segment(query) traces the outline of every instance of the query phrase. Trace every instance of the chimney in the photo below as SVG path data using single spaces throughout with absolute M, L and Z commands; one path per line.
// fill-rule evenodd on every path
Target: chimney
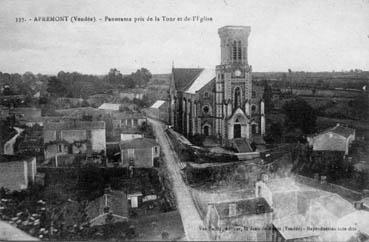
M 363 201 L 355 201 L 354 204 L 355 209 L 359 210 L 363 209 Z
M 264 213 L 265 213 L 265 208 L 264 204 L 263 204 L 259 202 L 258 204 L 257 202 L 256 211 L 257 214 Z
M 108 186 L 104 188 L 104 194 L 107 194 L 111 192 L 111 187 L 109 184 Z
M 261 175 L 261 180 L 265 183 L 269 182 L 268 181 L 268 175 L 264 173 L 262 174 Z
M 232 217 L 237 215 L 237 204 L 235 203 L 230 203 L 229 206 L 229 217 Z

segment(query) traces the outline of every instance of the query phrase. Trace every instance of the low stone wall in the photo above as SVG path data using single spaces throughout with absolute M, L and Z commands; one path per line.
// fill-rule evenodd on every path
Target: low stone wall
M 249 160 L 257 158 L 261 157 L 260 156 L 260 152 L 249 152 L 245 153 L 235 153 L 235 154 L 238 158 L 240 160 Z
M 357 201 L 362 199 L 363 198 L 363 194 L 361 192 L 352 190 L 345 187 L 330 183 L 323 183 L 323 184 L 318 180 L 312 179 L 314 178 L 307 177 L 300 175 L 295 175 L 295 181 L 313 187 L 330 192 L 339 194 L 341 196 L 351 201 Z

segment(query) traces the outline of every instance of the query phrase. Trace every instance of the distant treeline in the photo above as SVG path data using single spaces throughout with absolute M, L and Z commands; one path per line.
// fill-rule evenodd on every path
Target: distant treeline
M 142 68 L 133 73 L 126 75 L 121 74 L 116 68 L 111 68 L 107 75 L 101 76 L 95 75 L 83 74 L 76 72 L 67 72 L 61 71 L 56 75 L 52 75 L 34 74 L 30 72 L 27 72 L 22 75 L 17 73 L 13 74 L 5 73 L 0 72 L 0 95 L 21 95 L 30 96 L 34 95 L 38 92 L 40 92 L 40 96 L 50 95 L 56 97 L 84 98 L 97 93 L 106 93 L 112 90 L 119 90 L 140 87 L 145 87 L 151 78 L 151 74 L 149 70 Z
M 350 89 L 362 89 L 365 84 L 368 88 L 369 84 L 369 72 L 367 71 L 354 70 L 349 72 L 291 72 L 293 71 L 285 72 L 256 72 L 252 74 L 255 82 L 267 81 L 269 85 L 275 88 L 306 88 L 329 89 L 339 88 Z

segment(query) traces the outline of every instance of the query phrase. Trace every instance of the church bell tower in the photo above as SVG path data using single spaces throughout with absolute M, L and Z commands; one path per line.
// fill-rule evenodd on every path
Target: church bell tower
M 216 98 L 215 102 L 216 108 L 215 112 L 216 120 L 215 126 L 218 136 L 225 140 L 229 140 L 239 138 L 251 139 L 250 120 L 251 119 L 250 106 L 252 95 L 252 88 L 251 67 L 248 63 L 248 39 L 251 29 L 249 26 L 225 26 L 217 30 L 220 38 L 221 64 L 216 66 Z

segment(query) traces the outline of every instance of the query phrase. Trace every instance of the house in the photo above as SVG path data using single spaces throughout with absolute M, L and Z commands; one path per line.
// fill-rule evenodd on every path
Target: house
M 306 220 L 304 216 L 300 215 L 293 215 L 278 219 L 273 221 L 272 234 L 272 241 L 275 242 L 284 241 L 293 242 L 297 242 L 310 241 L 308 242 L 317 241 L 321 241 L 318 231 L 306 230 L 307 226 L 314 227 L 309 224 Z
M 84 101 L 84 99 L 80 98 L 74 98 L 60 97 L 56 99 L 56 104 L 64 108 L 71 108 L 73 107 L 82 105 Z
M 168 102 L 164 100 L 157 100 L 147 111 L 147 115 L 151 117 L 165 122 L 169 122 L 169 115 L 168 111 L 169 109 Z
M 42 139 L 43 129 L 41 126 L 35 125 L 36 126 L 24 128 L 25 129 L 22 134 L 23 138 L 19 139 L 19 141 L 17 147 L 17 153 L 20 154 L 25 154 L 35 156 L 37 160 L 43 157 L 43 141 Z
M 119 93 L 119 97 L 122 99 L 126 98 L 130 100 L 138 99 L 141 100 L 143 99 L 145 90 L 143 89 L 132 89 L 130 90 L 122 91 Z
M 121 106 L 121 104 L 115 103 L 104 103 L 97 108 L 99 109 L 111 111 L 119 111 Z
M 361 236 L 367 234 L 368 230 L 366 229 L 368 225 L 366 221 L 369 217 L 369 212 L 364 210 L 356 210 L 352 203 L 339 196 L 338 194 L 313 188 L 296 182 L 291 178 L 268 179 L 262 175 L 262 180 L 256 183 L 256 195 L 264 198 L 273 209 L 273 233 L 272 237 L 273 241 L 347 241 L 353 237 L 358 236 L 359 231 Z M 329 228 L 327 229 L 318 229 L 313 231 L 307 227 L 314 228 Z M 292 228 L 289 231 L 288 227 Z M 340 230 L 339 228 L 345 228 Z
M 125 111 L 123 112 L 111 112 L 109 116 L 106 120 L 107 128 L 107 136 L 110 139 L 119 140 L 123 140 L 130 139 L 131 135 L 141 134 L 141 128 L 143 124 L 147 123 L 146 117 L 140 112 Z
M 36 171 L 36 157 L 25 157 L 9 155 L 0 155 L 0 169 L 1 173 L 0 180 L 0 187 L 6 188 L 10 190 L 16 190 L 18 191 L 23 189 L 27 189 L 29 184 L 30 183 L 35 181 Z
M 348 156 L 350 145 L 355 139 L 355 129 L 350 128 L 342 125 L 338 124 L 334 127 L 326 130 L 312 137 L 308 137 L 308 141 L 310 146 L 312 147 L 314 151 L 343 151 Z
M 12 225 L 7 222 L 3 221 L 0 220 L 0 241 L 38 241 L 38 239 L 29 235 L 23 231 Z
M 6 146 L 9 146 L 9 142 L 17 133 L 17 131 L 4 121 L 0 121 L 0 154 L 6 154 L 7 152 L 8 147 Z
M 21 125 L 25 125 L 31 127 L 36 124 L 37 124 L 41 126 L 43 125 L 43 119 L 41 116 L 41 110 L 40 108 L 30 107 L 18 107 L 16 108 L 10 109 L 9 114 L 10 115 L 14 115 L 16 121 L 20 123 Z
M 272 223 L 272 209 L 264 198 L 258 197 L 260 198 L 251 198 L 244 200 L 215 203 L 209 203 L 205 219 L 205 226 L 210 232 L 211 239 L 216 240 L 234 240 L 255 241 L 271 241 L 271 233 L 269 229 Z M 255 228 L 255 230 L 249 229 L 251 228 Z
M 106 145 L 105 122 L 101 121 L 63 121 L 59 122 L 51 122 L 45 123 L 43 130 L 44 146 L 44 154 L 46 160 L 60 155 L 75 154 L 90 154 L 95 153 L 102 154 L 106 154 Z
M 114 96 L 110 94 L 103 93 L 99 94 L 95 94 L 88 97 L 87 101 L 89 104 L 90 105 L 94 107 L 98 107 L 104 103 L 109 102 L 111 102 L 114 98 Z
M 224 26 L 218 30 L 220 41 L 220 51 L 221 57 L 220 64 L 213 69 L 189 68 L 172 68 L 172 76 L 170 86 L 170 107 L 169 111 L 170 119 L 170 124 L 178 131 L 187 136 L 192 136 L 197 134 L 205 136 L 213 136 L 225 146 L 234 139 L 239 139 L 248 140 L 257 135 L 264 136 L 265 132 L 265 117 L 264 102 L 261 95 L 258 95 L 257 87 L 252 84 L 252 68 L 249 64 L 247 55 L 248 41 L 251 29 L 249 26 Z
M 110 223 L 125 222 L 128 220 L 128 214 L 129 216 L 128 207 L 128 200 L 126 194 L 122 191 L 106 190 L 103 196 L 101 196 L 89 203 L 87 207 L 87 214 L 89 221 L 91 227 L 96 226 L 103 225 L 110 221 Z
M 134 134 L 140 134 L 141 132 L 140 128 L 146 122 L 146 118 L 141 112 L 125 111 L 113 111 L 104 109 L 100 109 L 89 107 L 79 107 L 81 108 L 64 109 L 56 110 L 57 113 L 63 116 L 63 119 L 76 120 L 103 121 L 105 122 L 106 134 L 107 140 L 112 141 L 119 141 L 122 136 Z M 125 137 L 122 138 L 125 139 Z
M 1 105 L 0 106 L 0 120 L 6 120 L 9 116 L 9 108 L 5 106 Z
M 127 167 L 131 165 L 137 168 L 149 168 L 154 167 L 154 159 L 160 157 L 160 147 L 158 143 L 154 139 L 146 138 L 140 138 L 127 141 L 120 141 L 121 157 L 121 163 L 123 167 Z
M 275 218 L 280 218 L 284 216 L 292 215 L 297 213 L 298 209 L 298 194 L 300 189 L 295 183 L 293 179 L 289 178 L 269 179 L 263 175 L 261 181 L 256 182 L 255 197 L 262 197 L 268 202 L 269 206 L 273 208 Z

